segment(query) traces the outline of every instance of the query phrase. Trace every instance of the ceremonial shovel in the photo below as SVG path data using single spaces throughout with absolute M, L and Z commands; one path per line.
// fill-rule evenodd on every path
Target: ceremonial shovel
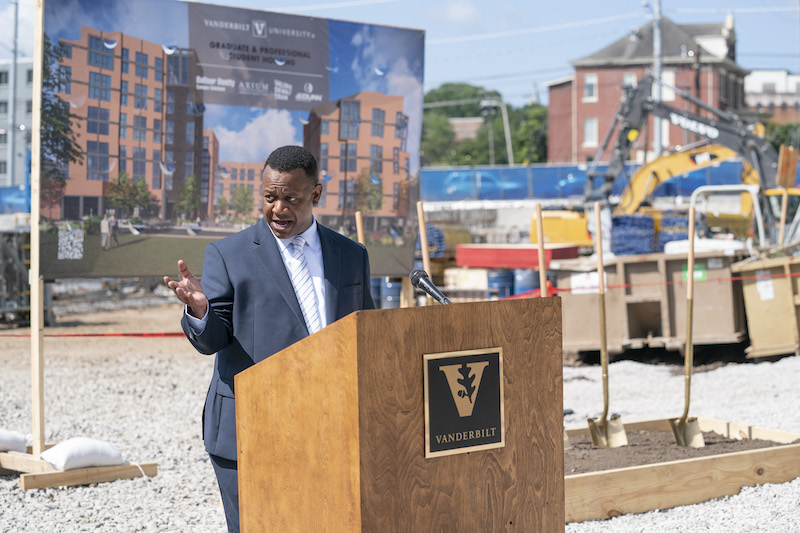
M 600 206 L 599 202 L 595 202 L 594 206 L 595 214 L 595 247 L 598 264 L 598 295 L 600 315 L 601 357 L 603 388 L 603 395 L 604 405 L 602 415 L 597 423 L 592 417 L 587 420 L 594 447 L 611 448 L 626 446 L 628 442 L 626 433 L 619 414 L 607 419 L 609 407 L 608 372 L 608 358 L 606 326 L 605 288 Z

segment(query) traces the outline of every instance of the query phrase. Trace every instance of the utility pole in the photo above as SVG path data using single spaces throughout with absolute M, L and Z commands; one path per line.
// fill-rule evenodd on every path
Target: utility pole
M 9 159 L 7 167 L 8 173 L 8 186 L 13 186 L 15 178 L 15 164 L 16 156 L 15 141 L 18 129 L 16 122 L 16 109 L 17 105 L 16 92 L 17 48 L 18 9 L 19 5 L 18 0 L 10 0 L 14 5 L 14 15 L 12 53 L 12 60 L 9 78 L 10 96 L 9 100 L 10 110 L 9 114 L 8 159 Z
M 662 38 L 661 31 L 662 27 L 661 14 L 661 0 L 653 0 L 653 52 L 654 76 L 656 81 L 654 98 L 656 102 L 661 102 L 662 98 L 662 88 L 660 83 L 662 75 Z M 662 149 L 661 128 L 661 118 L 654 115 L 653 141 L 654 157 L 658 157 L 661 153 Z

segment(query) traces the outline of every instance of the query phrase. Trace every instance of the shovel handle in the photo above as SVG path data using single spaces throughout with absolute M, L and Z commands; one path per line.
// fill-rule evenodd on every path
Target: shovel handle
M 609 406 L 608 365 L 607 337 L 605 295 L 605 283 L 603 257 L 601 213 L 600 206 L 600 202 L 594 202 L 595 220 L 595 248 L 597 259 L 598 285 L 598 301 L 600 325 L 600 350 L 602 370 L 603 388 L 603 398 L 604 406 L 602 415 L 600 421 L 600 425 L 605 429 Z
M 689 240 L 688 247 L 687 270 L 687 298 L 686 311 L 687 321 L 686 326 L 685 365 L 685 405 L 683 414 L 681 418 L 681 426 L 685 427 L 688 416 L 691 392 L 691 378 L 693 363 L 693 340 L 692 336 L 693 314 L 694 259 L 695 259 L 694 249 L 695 225 L 695 211 L 693 205 L 689 209 L 688 234 Z

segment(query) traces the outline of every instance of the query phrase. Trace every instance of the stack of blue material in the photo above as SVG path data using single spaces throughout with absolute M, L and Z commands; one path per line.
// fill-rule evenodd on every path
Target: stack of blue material
M 656 228 L 654 219 L 647 215 L 618 215 L 612 217 L 611 248 L 612 253 L 616 255 L 628 255 L 654 253 L 656 244 Z
M 446 244 L 444 231 L 440 228 L 436 226 L 428 224 L 426 225 L 427 239 L 429 247 L 429 258 L 441 258 L 445 257 Z M 421 259 L 421 253 L 420 236 L 418 235 L 415 246 L 415 255 L 417 259 Z
M 688 240 L 688 213 L 684 211 L 672 211 L 664 211 L 663 215 L 659 222 L 659 228 L 657 242 L 657 248 L 659 252 L 663 252 L 666 243 L 677 240 Z M 699 220 L 695 220 L 695 228 L 698 229 L 701 227 Z

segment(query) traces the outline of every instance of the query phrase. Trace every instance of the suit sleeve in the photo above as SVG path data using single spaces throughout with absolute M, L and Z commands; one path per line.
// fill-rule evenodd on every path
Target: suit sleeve
M 183 328 L 188 339 L 199 352 L 205 354 L 213 354 L 230 344 L 233 338 L 232 312 L 234 291 L 224 259 L 218 248 L 212 243 L 206 246 L 201 283 L 209 303 L 208 320 L 205 328 L 201 334 L 195 334 L 189 326 L 185 316 L 182 322 Z
M 371 287 L 370 266 L 368 253 L 365 247 L 359 244 L 363 251 L 363 274 L 364 278 L 363 303 L 363 309 L 375 309 L 375 305 L 371 293 Z

